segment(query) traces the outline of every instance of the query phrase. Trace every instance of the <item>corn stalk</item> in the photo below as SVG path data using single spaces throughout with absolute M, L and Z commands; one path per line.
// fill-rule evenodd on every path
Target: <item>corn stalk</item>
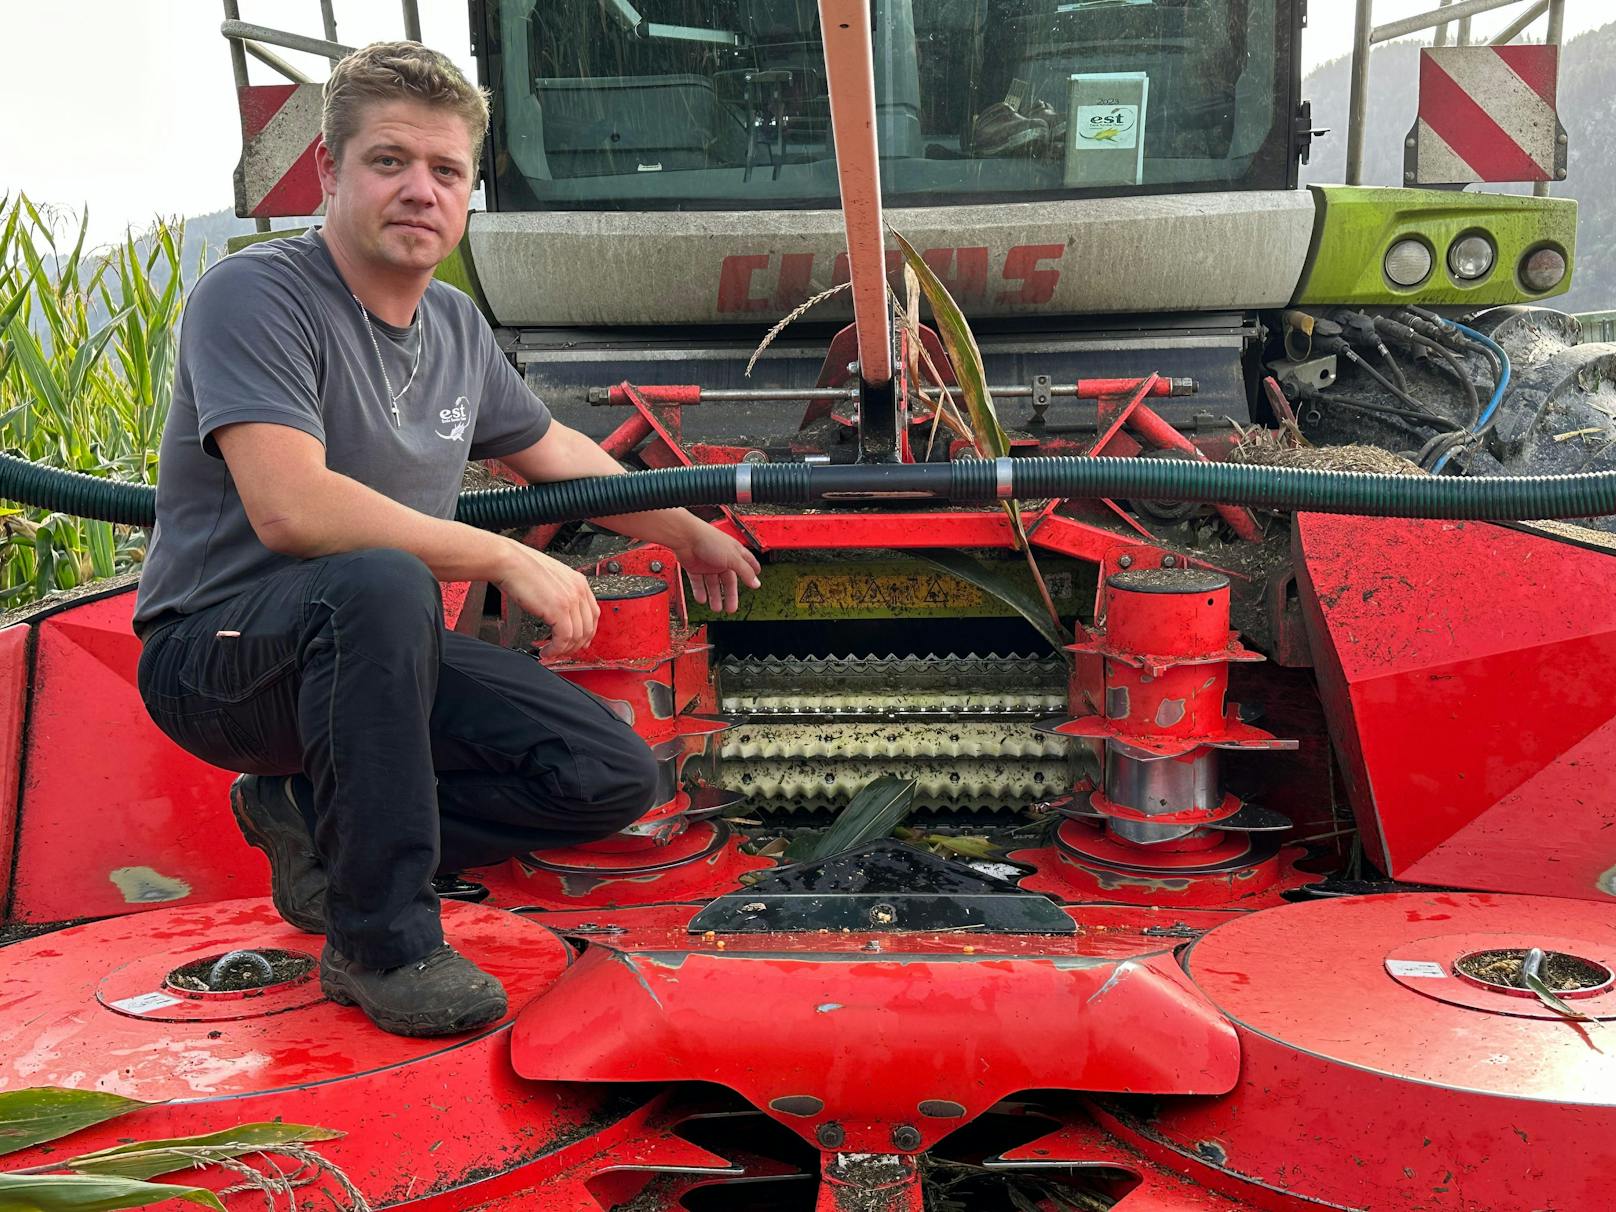
M 32 461 L 112 479 L 148 483 L 155 481 L 158 447 L 170 400 L 182 297 L 181 226 L 158 222 L 148 234 L 93 251 L 86 249 L 88 214 L 80 216 L 71 248 L 57 243 L 57 214 L 41 211 L 23 195 L 0 199 L 0 450 Z M 147 538 L 142 530 L 9 505 L 0 509 L 0 606 L 12 606 L 139 566 Z

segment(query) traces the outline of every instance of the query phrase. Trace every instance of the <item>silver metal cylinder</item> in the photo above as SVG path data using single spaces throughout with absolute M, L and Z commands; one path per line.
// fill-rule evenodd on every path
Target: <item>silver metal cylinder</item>
M 1105 779 L 1106 796 L 1114 802 L 1146 815 L 1159 815 L 1218 807 L 1223 798 L 1219 775 L 1218 750 L 1205 749 L 1188 761 L 1172 759 L 1145 759 L 1118 749 L 1113 742 L 1108 742 Z
M 1205 749 L 1188 761 L 1141 757 L 1108 741 L 1106 757 L 1105 794 L 1112 802 L 1150 816 L 1217 807 L 1223 798 L 1219 777 L 1218 750 Z M 1138 845 L 1153 845 L 1182 839 L 1196 833 L 1201 826 L 1180 824 L 1160 825 L 1113 817 L 1107 820 L 1107 828 L 1114 836 Z

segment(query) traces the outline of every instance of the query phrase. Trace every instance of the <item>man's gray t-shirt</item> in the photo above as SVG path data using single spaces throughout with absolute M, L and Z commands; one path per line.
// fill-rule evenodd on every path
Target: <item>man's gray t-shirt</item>
M 221 426 L 241 422 L 284 423 L 322 441 L 328 467 L 428 516 L 452 518 L 466 462 L 516 453 L 544 436 L 551 416 L 500 350 L 484 318 L 467 295 L 437 280 L 430 284 L 408 330 L 370 320 L 394 394 L 404 388 L 420 348 L 415 380 L 399 400 L 397 425 L 363 314 L 318 233 L 298 237 L 260 242 L 224 259 L 202 276 L 186 305 L 172 402 L 160 449 L 156 524 L 141 577 L 135 615 L 137 632 L 167 613 L 190 614 L 239 594 L 296 557 L 277 554 L 258 541 L 212 433 Z

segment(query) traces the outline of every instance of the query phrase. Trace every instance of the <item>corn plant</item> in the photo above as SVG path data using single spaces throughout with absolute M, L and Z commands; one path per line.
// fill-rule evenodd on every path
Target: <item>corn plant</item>
M 99 250 L 86 250 L 87 212 L 76 222 L 77 236 L 69 249 L 58 243 L 56 231 L 64 215 L 41 210 L 22 195 L 0 199 L 0 450 L 15 457 L 110 479 L 150 483 L 155 479 L 158 445 L 169 406 L 183 290 L 180 225 L 158 222 L 149 232 Z M 147 539 L 141 530 L 6 504 L 0 511 L 0 606 L 12 606 L 139 566 Z

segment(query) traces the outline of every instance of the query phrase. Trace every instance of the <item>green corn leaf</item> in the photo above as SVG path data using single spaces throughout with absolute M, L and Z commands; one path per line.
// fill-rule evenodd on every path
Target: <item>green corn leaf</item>
M 988 565 L 960 552 L 946 549 L 916 550 L 910 554 L 986 592 L 1016 610 L 1058 651 L 1070 643 L 1071 638 L 1059 620 L 1047 598 L 1042 599 L 1006 575 L 999 567 Z
M 136 1179 L 147 1179 L 208 1164 L 220 1158 L 233 1158 L 256 1152 L 271 1151 L 280 1146 L 330 1140 L 342 1137 L 343 1133 L 325 1128 L 276 1122 L 260 1122 L 240 1125 L 231 1129 L 193 1137 L 137 1142 L 74 1158 L 63 1165 L 80 1173 Z
M 145 1182 L 119 1178 L 75 1175 L 0 1175 L 0 1209 L 15 1209 L 21 1212 L 108 1212 L 115 1209 L 140 1208 L 174 1199 L 180 1199 L 224 1212 L 223 1206 L 213 1192 L 204 1189 Z
M 105 1092 L 48 1087 L 0 1091 L 0 1156 L 62 1137 L 151 1104 Z
M 8 336 L 24 379 L 24 384 L 45 406 L 59 425 L 65 429 L 70 423 L 64 397 L 54 371 L 50 365 L 38 340 L 18 319 L 14 319 L 9 328 Z
M 79 265 L 85 243 L 89 221 L 88 209 L 83 213 L 77 239 L 68 259 L 59 272 L 59 280 L 64 286 L 77 290 L 78 285 Z
M 93 571 L 96 578 L 106 578 L 116 575 L 115 535 L 111 524 L 101 520 L 88 520 L 85 525 Z
M 986 378 L 980 351 L 963 313 L 937 275 L 905 238 L 893 232 L 908 266 L 914 272 L 927 299 L 965 401 L 980 454 L 986 458 L 1004 457 L 1010 453 L 1009 441 L 998 419 Z
M 117 332 L 118 326 L 131 309 L 126 310 L 114 316 L 98 331 L 80 344 L 75 354 L 69 371 L 66 398 L 70 402 L 76 400 L 84 388 L 85 378 L 100 358 L 105 347 Z
M 875 839 L 888 837 L 912 808 L 916 786 L 915 781 L 886 774 L 870 782 L 842 809 L 828 829 L 818 836 L 805 838 L 799 854 L 789 847 L 784 857 L 789 861 L 817 861 Z
M 1528 972 L 1523 972 L 1523 979 L 1526 987 L 1531 990 L 1546 1007 L 1558 1014 L 1572 1021 L 1601 1025 L 1599 1020 L 1591 1017 L 1577 1010 L 1554 993 L 1538 975 Z

